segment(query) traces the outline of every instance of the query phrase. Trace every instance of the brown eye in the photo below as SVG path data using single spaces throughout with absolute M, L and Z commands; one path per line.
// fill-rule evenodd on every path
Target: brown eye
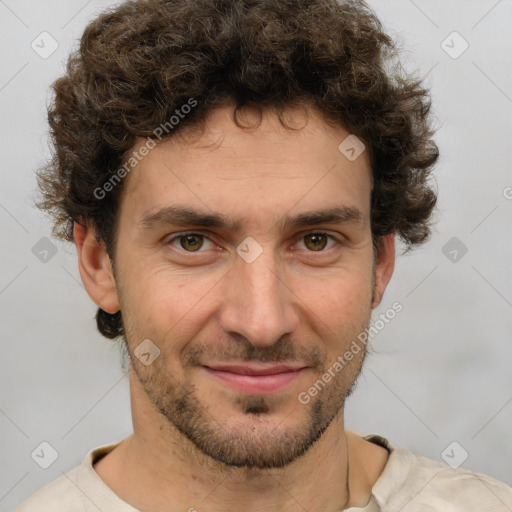
M 198 257 L 201 253 L 204 257 L 208 253 L 208 249 L 215 249 L 216 247 L 214 242 L 206 235 L 199 232 L 186 232 L 176 235 L 166 241 L 165 245 L 173 247 L 175 251 L 183 255 L 186 253 L 198 253 Z
M 204 240 L 202 235 L 194 234 L 189 234 L 187 235 L 183 235 L 179 237 L 181 247 L 186 250 L 190 252 L 194 252 L 199 250 L 203 246 Z
M 305 244 L 310 250 L 315 251 L 319 251 L 323 250 L 326 246 L 328 241 L 329 236 L 325 234 L 321 233 L 313 233 L 305 236 L 304 238 Z

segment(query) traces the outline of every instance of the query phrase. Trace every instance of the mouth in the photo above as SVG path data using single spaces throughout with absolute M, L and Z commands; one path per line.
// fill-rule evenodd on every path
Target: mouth
M 259 364 L 214 365 L 208 366 L 202 366 L 210 375 L 222 383 L 240 392 L 252 394 L 272 394 L 283 390 L 297 380 L 307 371 L 308 367 L 299 365 L 275 364 L 277 363 L 268 364 Z

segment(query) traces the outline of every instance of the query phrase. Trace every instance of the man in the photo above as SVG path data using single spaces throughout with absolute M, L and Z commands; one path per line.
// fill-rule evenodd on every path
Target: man
M 427 240 L 436 195 L 429 185 L 429 174 L 438 157 L 430 123 L 428 94 L 414 78 L 397 76 L 395 48 L 371 10 L 362 1 L 308 0 L 203 0 L 141 1 L 124 3 L 94 20 L 85 30 L 79 51 L 71 57 L 66 74 L 54 84 L 55 100 L 49 113 L 56 157 L 38 174 L 43 195 L 40 206 L 54 214 L 56 235 L 76 243 L 80 275 L 88 293 L 98 307 L 97 326 L 106 338 L 122 338 L 130 358 L 130 386 L 134 433 L 122 442 L 90 450 L 81 465 L 37 492 L 16 510 L 20 512 L 125 511 L 269 511 L 497 511 L 512 510 L 512 489 L 493 478 L 419 456 L 377 435 L 362 437 L 345 430 L 343 410 L 364 363 L 367 348 L 363 336 L 393 274 L 396 235 L 410 248 Z

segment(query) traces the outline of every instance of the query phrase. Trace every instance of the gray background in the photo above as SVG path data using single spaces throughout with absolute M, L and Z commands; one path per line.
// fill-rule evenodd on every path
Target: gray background
M 438 127 L 437 139 L 442 156 L 435 174 L 440 196 L 436 230 L 428 246 L 398 258 L 395 273 L 377 315 L 398 299 L 404 310 L 373 339 L 375 355 L 370 357 L 346 410 L 347 427 L 363 434 L 376 433 L 431 458 L 442 460 L 441 454 L 450 443 L 458 441 L 451 456 L 461 460 L 465 449 L 469 455 L 462 466 L 491 475 L 512 485 L 512 374 L 511 370 L 512 294 L 512 185 L 512 0 L 386 1 L 372 4 L 388 29 L 404 43 L 406 69 L 418 69 L 432 90 Z M 131 433 L 128 382 L 117 347 L 96 333 L 93 317 L 95 309 L 79 281 L 74 247 L 56 243 L 57 254 L 48 253 L 46 263 L 35 256 L 45 248 L 41 239 L 50 236 L 50 221 L 32 206 L 35 187 L 34 170 L 48 157 L 46 111 L 49 84 L 62 72 L 66 57 L 88 20 L 112 2 L 75 0 L 0 0 L 1 63 L 0 72 L 1 144 L 0 230 L 2 235 L 0 283 L 1 345 L 0 370 L 0 511 L 11 511 L 25 497 L 79 463 L 90 448 L 122 439 Z M 45 440 L 57 450 L 59 458 L 46 470 L 36 464 L 30 454 Z M 50 57 L 42 58 L 30 46 L 43 30 L 49 32 L 60 46 Z M 442 249 L 454 237 L 468 249 L 453 262 L 452 246 Z M 456 31 L 469 43 L 469 48 L 455 59 L 464 42 L 451 32 Z

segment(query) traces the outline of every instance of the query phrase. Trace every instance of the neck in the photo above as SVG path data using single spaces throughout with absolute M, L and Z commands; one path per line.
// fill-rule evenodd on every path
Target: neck
M 313 512 L 334 512 L 350 506 L 364 506 L 368 501 L 375 476 L 364 470 L 362 443 L 371 444 L 344 430 L 343 412 L 341 410 L 321 437 L 304 455 L 285 467 L 274 469 L 253 469 L 229 467 L 203 454 L 154 409 L 135 377 L 131 374 L 132 407 L 134 434 L 125 440 L 94 468 L 109 487 L 124 500 L 140 510 L 169 511 L 169 503 L 173 510 L 193 510 L 214 512 L 238 507 L 249 512 L 264 510 L 271 512 L 298 512 L 304 509 Z

